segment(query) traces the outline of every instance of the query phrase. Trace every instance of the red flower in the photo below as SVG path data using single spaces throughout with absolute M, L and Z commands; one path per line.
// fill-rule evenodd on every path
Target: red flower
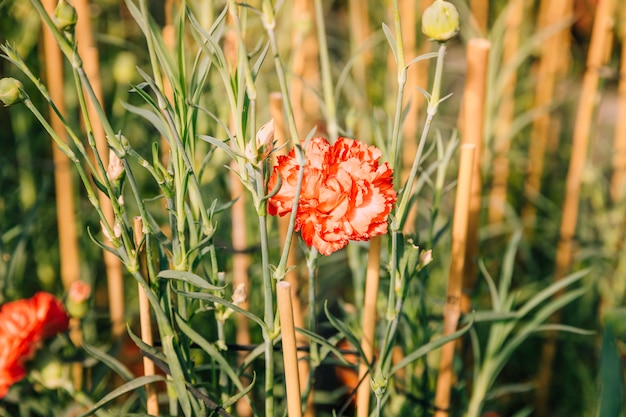
M 307 159 L 296 219 L 296 231 L 301 231 L 304 241 L 324 255 L 328 255 L 346 246 L 349 240 L 368 240 L 372 237 L 387 232 L 387 218 L 396 200 L 396 194 L 393 188 L 393 172 L 387 163 L 380 165 L 381 151 L 373 146 L 369 146 L 359 141 L 340 137 L 332 146 L 323 138 L 319 137 L 311 140 L 306 150 Z M 279 156 L 269 183 L 269 188 L 273 190 L 278 180 L 278 174 L 282 177 L 282 186 L 278 193 L 269 200 L 268 211 L 271 215 L 284 215 L 290 213 L 295 197 L 299 167 L 293 150 L 286 156 Z
M 0 399 L 4 396 L 11 385 L 20 380 L 25 376 L 24 362 L 32 357 L 42 340 L 68 329 L 69 319 L 60 301 L 49 293 L 39 292 L 29 299 L 18 300 L 4 304 L 0 309 Z

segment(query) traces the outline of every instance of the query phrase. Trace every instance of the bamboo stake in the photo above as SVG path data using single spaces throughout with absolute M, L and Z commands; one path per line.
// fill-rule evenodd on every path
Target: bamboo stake
M 626 182 L 626 13 L 622 13 L 620 24 L 620 29 L 622 45 L 620 67 L 620 73 L 618 89 L 618 112 L 616 120 L 614 143 L 613 170 L 613 174 L 611 180 L 611 197 L 614 203 L 622 200 L 625 194 Z
M 476 281 L 476 262 L 478 251 L 478 232 L 480 216 L 482 184 L 481 175 L 481 157 L 483 145 L 483 127 L 484 123 L 486 80 L 489 54 L 491 43 L 485 39 L 474 38 L 469 41 L 467 47 L 467 73 L 462 106 L 464 114 L 462 129 L 462 143 L 475 145 L 472 174 L 470 207 L 469 211 L 464 269 L 463 274 L 464 289 L 463 302 L 463 310 L 467 311 L 470 305 L 469 294 L 473 291 Z
M 488 32 L 489 1 L 490 0 L 470 0 L 470 8 L 478 26 L 480 29 L 482 34 L 487 34 Z
M 599 3 L 594 22 L 587 59 L 587 68 L 584 74 L 581 93 L 579 100 L 573 137 L 572 150 L 566 181 L 566 186 L 560 230 L 560 236 L 557 247 L 554 278 L 555 282 L 561 279 L 568 273 L 572 261 L 573 241 L 576 229 L 581 182 L 586 161 L 599 81 L 599 69 L 606 64 L 608 58 L 606 46 L 612 39 L 613 20 L 612 16 L 615 8 L 615 0 L 604 0 Z M 538 416 L 546 416 L 548 412 L 548 403 L 552 373 L 552 365 L 556 350 L 556 340 L 554 334 L 550 334 L 544 343 L 537 381 L 536 409 Z
M 412 65 L 409 69 L 407 75 L 407 88 L 405 92 L 406 97 L 410 97 L 411 105 L 403 127 L 403 142 L 404 150 L 402 153 L 402 163 L 403 169 L 401 173 L 402 182 L 405 182 L 409 174 L 411 165 L 415 156 L 417 149 L 417 131 L 419 127 L 419 117 L 420 111 L 425 102 L 425 98 L 422 93 L 418 91 L 416 87 L 428 85 L 428 76 L 430 64 L 430 60 L 422 60 Z M 425 39 L 423 39 L 420 45 L 411 49 L 411 44 L 406 41 L 410 36 L 417 37 L 416 29 L 408 29 L 414 32 L 403 33 L 403 39 L 405 42 L 405 50 L 410 57 L 415 53 L 421 55 L 426 53 L 430 50 L 432 43 Z M 417 206 L 408 212 L 403 232 L 410 233 L 413 231 L 418 212 Z M 419 0 L 419 16 L 432 4 L 433 0 Z M 415 25 L 421 24 L 421 20 L 414 15 L 413 19 L 416 19 Z M 403 0 L 399 7 L 405 7 L 403 4 L 405 0 Z M 402 26 L 403 32 L 407 25 Z
M 349 0 L 348 7 L 349 11 L 351 50 L 352 55 L 356 54 L 359 49 L 367 41 L 371 31 L 369 23 L 369 10 L 368 3 L 361 0 Z M 368 69 L 373 57 L 370 50 L 366 50 L 361 52 L 354 62 L 353 73 L 358 86 L 362 87 L 366 87 L 367 83 L 367 77 Z M 367 94 L 364 95 L 367 99 Z
M 55 186 L 60 253 L 60 267 L 63 286 L 66 290 L 70 287 L 71 283 L 79 279 L 80 269 L 78 242 L 76 227 L 77 221 L 75 214 L 74 193 L 74 185 L 72 179 L 70 167 L 70 160 L 54 145 L 53 151 Z M 62 54 L 52 34 L 49 29 L 43 31 L 43 37 L 46 73 L 45 77 L 51 99 L 62 114 L 66 114 L 66 108 L 64 96 L 64 72 Z M 60 137 L 66 137 L 64 125 L 54 112 L 50 111 L 50 124 Z M 57 0 L 44 0 L 44 6 L 48 13 L 53 15 Z
M 357 417 L 365 417 L 369 416 L 369 408 L 371 392 L 371 388 L 368 382 L 371 377 L 367 379 L 368 367 L 366 363 L 373 363 L 375 351 L 375 333 L 377 310 L 377 300 L 379 289 L 379 276 L 380 260 L 381 240 L 381 236 L 375 236 L 370 241 L 370 245 L 368 255 L 368 263 L 365 282 L 365 290 L 362 323 L 362 329 L 363 333 L 361 341 L 361 347 L 365 356 L 359 363 L 359 374 L 358 381 L 364 381 L 358 386 L 356 407 Z
M 138 284 L 139 313 L 140 321 L 140 335 L 143 342 L 152 347 L 153 342 L 150 305 L 146 293 L 142 286 Z M 149 277 L 145 254 L 146 248 L 143 244 L 143 219 L 139 216 L 133 218 L 133 231 L 135 247 L 139 255 L 141 272 L 147 281 Z M 159 416 L 158 394 L 155 385 L 149 384 L 145 387 L 147 397 L 146 410 L 149 415 Z M 155 363 L 144 355 L 143 360 L 144 376 L 148 376 L 155 375 Z
M 452 230 L 452 243 L 450 267 L 446 302 L 444 306 L 444 335 L 450 335 L 456 330 L 461 312 L 461 299 L 464 276 L 463 272 L 466 259 L 466 247 L 468 236 L 468 224 L 470 212 L 470 205 L 476 149 L 476 144 L 462 144 L 461 149 L 460 165 L 458 175 L 458 182 Z M 435 405 L 437 409 L 435 417 L 447 417 L 450 404 L 450 393 L 453 377 L 452 367 L 455 347 L 455 343 L 452 341 L 443 346 L 441 350 L 439 373 L 436 386 Z
M 547 108 L 554 99 L 556 84 L 560 74 L 564 72 L 567 58 L 569 42 L 564 43 L 564 38 L 569 36 L 568 30 L 564 29 L 546 40 L 542 45 L 540 58 L 536 73 L 537 80 L 534 108 Z M 540 192 L 542 174 L 543 176 L 545 155 L 550 137 L 558 137 L 559 131 L 555 127 L 549 112 L 540 115 L 533 121 L 531 135 L 525 192 L 526 196 L 531 198 Z M 538 20 L 538 30 L 545 30 L 571 16 L 573 4 L 572 0 L 550 0 L 542 2 Z M 533 226 L 536 218 L 536 208 L 532 201 L 528 201 L 523 208 L 521 216 L 524 223 Z
M 78 52 L 83 59 L 84 70 L 91 83 L 98 100 L 103 104 L 103 96 L 100 76 L 98 51 L 94 41 L 91 25 L 88 0 L 76 0 L 74 5 L 78 15 L 78 19 L 76 27 L 76 35 Z M 117 338 L 125 334 L 124 315 L 124 292 L 122 263 L 116 256 L 107 251 L 103 251 L 104 262 L 107 276 L 109 309 L 113 336 Z M 108 163 L 109 151 L 105 132 L 92 102 L 88 100 L 86 105 L 91 122 L 98 153 L 105 167 Z M 111 204 L 107 196 L 102 193 L 98 193 L 99 203 L 108 223 L 113 225 L 115 221 Z
M 59 240 L 60 273 L 64 289 L 68 290 L 73 282 L 79 280 L 80 274 L 80 264 L 74 199 L 75 195 L 69 160 L 57 146 L 53 146 L 52 152 L 53 156 L 57 217 L 57 224 Z M 64 70 L 62 54 L 50 30 L 46 28 L 43 32 L 43 43 L 46 69 L 45 78 L 51 98 L 60 113 L 66 114 L 66 108 L 64 96 Z M 70 326 L 70 339 L 79 347 L 82 343 L 82 333 L 79 320 L 73 319 Z M 66 137 L 65 127 L 54 111 L 50 110 L 49 115 L 51 125 L 55 132 L 62 138 Z M 75 388 L 81 389 L 82 382 L 83 368 L 80 363 L 74 363 L 72 367 L 72 378 Z M 57 0 L 46 0 L 42 3 L 48 14 L 53 15 Z
M 302 417 L 302 411 L 300 383 L 298 372 L 298 362 L 292 300 L 291 285 L 284 280 L 276 284 L 277 298 L 281 328 L 283 357 L 284 362 L 287 404 L 287 415 L 290 417 Z
M 509 173 L 509 163 L 508 154 L 513 138 L 508 136 L 515 113 L 515 99 L 514 95 L 517 82 L 517 73 L 515 72 L 508 81 L 499 104 L 495 132 L 493 167 L 493 183 L 489 198 L 488 211 L 488 222 L 493 225 L 503 222 L 507 198 L 507 188 Z M 526 0 L 514 0 L 508 5 L 506 20 L 506 26 L 502 51 L 502 62 L 501 67 L 505 67 L 511 63 L 516 56 L 519 46 L 520 31 L 525 8 Z
M 292 31 L 292 49 L 294 53 L 292 60 L 292 69 L 293 77 L 291 81 L 290 96 L 297 128 L 300 137 L 304 138 L 319 119 L 319 112 L 318 99 L 314 93 L 318 88 L 320 82 L 319 55 L 319 46 L 315 30 L 315 19 L 314 2 L 310 0 L 294 0 L 292 8 L 292 16 L 294 24 Z
M 274 121 L 276 146 L 280 147 L 286 146 L 279 152 L 284 155 L 289 151 L 286 145 L 292 142 L 285 137 L 285 131 L 282 94 L 275 92 L 269 95 L 271 117 Z M 300 289 L 300 279 L 297 267 L 286 272 L 285 281 L 291 285 L 293 295 L 292 299 L 294 323 L 297 328 L 305 328 L 305 315 L 304 308 L 298 296 Z M 309 382 L 310 368 L 308 353 L 304 350 L 298 352 L 298 373 L 300 380 L 300 388 L 305 390 Z M 289 220 L 287 216 L 277 218 L 281 245 L 285 244 Z M 315 411 L 313 400 L 313 390 L 310 386 L 307 398 L 305 412 L 305 417 L 314 417 Z M 297 258 L 296 253 L 297 243 L 297 239 L 292 239 L 290 251 L 288 256 L 287 265 L 290 266 L 297 265 Z M 296 333 L 296 345 L 305 347 L 309 345 L 308 339 L 300 333 Z

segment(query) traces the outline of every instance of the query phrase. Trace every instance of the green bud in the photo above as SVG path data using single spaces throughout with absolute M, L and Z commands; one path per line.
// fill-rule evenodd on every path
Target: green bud
M 57 6 L 54 13 L 54 22 L 59 30 L 64 31 L 71 32 L 74 28 L 76 24 L 78 16 L 75 8 L 64 0 L 60 0 Z
M 134 53 L 126 52 L 120 52 L 117 56 L 114 62 L 112 74 L 114 79 L 117 83 L 125 86 L 131 83 L 135 77 L 137 70 L 136 71 L 137 61 Z
M 425 11 L 422 17 L 422 32 L 427 36 L 433 40 L 441 42 L 445 42 L 457 35 L 460 29 L 459 14 L 455 6 L 449 2 L 441 0 L 435 0 Z
M 0 79 L 0 100 L 4 103 L 5 107 L 11 106 L 11 105 L 23 102 L 27 98 L 23 90 L 23 86 L 21 82 L 13 78 L 8 77 Z

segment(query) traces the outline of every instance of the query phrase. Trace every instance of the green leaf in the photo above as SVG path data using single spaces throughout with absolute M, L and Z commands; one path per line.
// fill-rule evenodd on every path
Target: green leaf
M 183 333 L 192 341 L 202 349 L 214 360 L 218 363 L 221 369 L 225 373 L 241 393 L 247 389 L 242 384 L 236 372 L 232 368 L 228 362 L 214 345 L 209 342 L 201 335 L 190 326 L 178 315 L 176 315 L 176 322 Z
M 215 146 L 223 151 L 233 160 L 237 159 L 240 156 L 234 152 L 225 142 L 218 139 L 214 137 L 206 135 L 198 135 L 198 139 L 199 138 Z
M 617 345 L 615 336 L 610 328 L 606 328 L 602 340 L 602 345 L 600 355 L 600 367 L 599 376 L 600 392 L 599 417 L 620 417 L 624 406 L 624 385 L 622 372 L 623 366 Z
M 183 271 L 169 270 L 164 270 L 158 273 L 157 278 L 160 278 L 173 280 L 182 281 L 200 288 L 213 291 L 219 291 L 223 290 L 226 286 L 216 286 L 211 284 L 205 279 L 197 275 L 190 272 Z
M 389 45 L 390 45 L 392 52 L 394 56 L 394 60 L 397 65 L 398 62 L 398 55 L 396 41 L 393 34 L 388 26 L 384 23 L 382 23 L 382 29 Z
M 474 321 L 472 319 L 469 324 L 462 329 L 455 332 L 447 336 L 441 337 L 424 345 L 407 355 L 400 361 L 392 367 L 390 373 L 393 374 L 411 363 L 432 351 L 463 335 L 472 327 Z
M 177 395 L 177 398 L 185 417 L 193 417 L 191 401 L 186 385 L 187 381 L 181 364 L 181 360 L 178 355 L 174 347 L 174 336 L 168 335 L 162 338 L 162 342 L 163 348 L 171 374 L 172 381 Z
M 97 348 L 93 346 L 86 342 L 82 342 L 82 347 L 86 353 L 95 358 L 106 365 L 123 379 L 126 381 L 132 380 L 135 376 L 125 365 L 114 357 L 110 355 L 104 351 Z
M 367 365 L 370 375 L 374 375 L 373 368 L 373 363 L 369 363 L 366 359 L 366 356 L 363 351 L 361 347 L 361 343 L 349 328 L 341 321 L 337 318 L 332 315 L 328 309 L 328 301 L 325 301 L 324 306 L 324 310 L 327 317 L 332 326 L 340 332 L 355 348 L 358 352 L 361 359 L 359 363 L 364 363 Z
M 170 134 L 166 126 L 165 122 L 159 114 L 157 114 L 153 111 L 136 106 L 130 104 L 125 102 L 121 102 L 122 106 L 127 110 L 143 118 L 149 122 L 163 137 L 168 138 Z
M 542 291 L 541 291 L 531 298 L 522 308 L 517 311 L 520 318 L 524 316 L 544 301 L 563 289 L 584 277 L 591 269 L 584 269 L 557 281 Z
M 125 394 L 135 391 L 136 389 L 152 383 L 165 381 L 165 377 L 161 375 L 154 375 L 150 376 L 144 376 L 136 378 L 111 391 L 91 408 L 81 415 L 81 417 L 86 417 L 94 414 L 99 409 L 108 403 Z
M 316 343 L 322 346 L 326 350 L 333 353 L 343 364 L 349 366 L 354 365 L 346 360 L 343 353 L 336 346 L 331 343 L 325 338 L 321 337 L 315 333 L 303 328 L 296 328 L 297 332 L 302 334 Z M 322 355 L 322 359 L 327 354 Z
M 176 293 L 190 298 L 204 300 L 213 302 L 224 306 L 230 308 L 236 312 L 240 313 L 249 318 L 256 323 L 265 331 L 268 331 L 267 326 L 264 321 L 257 316 L 251 313 L 220 297 L 216 296 L 212 294 L 195 292 L 177 291 L 179 290 L 173 289 Z

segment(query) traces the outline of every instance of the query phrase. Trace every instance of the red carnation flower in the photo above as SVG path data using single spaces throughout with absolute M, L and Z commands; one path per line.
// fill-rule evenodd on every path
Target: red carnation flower
M 0 309 L 0 399 L 6 394 L 10 386 L 22 379 L 25 375 L 24 362 L 32 357 L 42 340 L 68 329 L 69 318 L 60 301 L 49 293 L 39 292 L 29 299 L 18 300 L 4 304 Z
M 393 172 L 387 163 L 379 164 L 381 151 L 373 146 L 369 146 L 359 141 L 340 137 L 332 146 L 323 138 L 319 137 L 311 140 L 306 150 L 307 159 L 296 219 L 296 231 L 301 231 L 304 241 L 324 255 L 328 255 L 346 246 L 349 240 L 368 240 L 372 237 L 387 232 L 387 218 L 396 200 L 396 194 L 393 188 Z M 293 150 L 286 156 L 279 156 L 269 183 L 270 190 L 277 184 L 279 174 L 282 178 L 282 185 L 278 193 L 269 200 L 268 209 L 269 214 L 283 216 L 291 211 L 295 197 L 299 167 Z

